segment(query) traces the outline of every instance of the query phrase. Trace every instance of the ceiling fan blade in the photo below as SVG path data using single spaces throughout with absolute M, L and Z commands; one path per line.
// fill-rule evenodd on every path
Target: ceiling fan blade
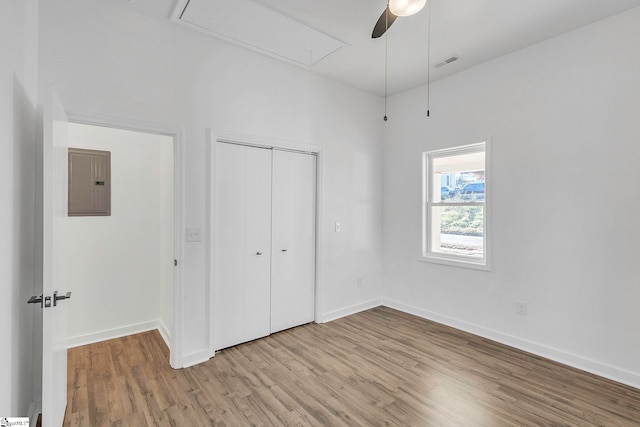
M 383 35 L 396 19 L 398 17 L 392 13 L 387 6 L 387 8 L 383 12 L 377 21 L 374 27 L 372 34 L 372 38 L 378 38 Z

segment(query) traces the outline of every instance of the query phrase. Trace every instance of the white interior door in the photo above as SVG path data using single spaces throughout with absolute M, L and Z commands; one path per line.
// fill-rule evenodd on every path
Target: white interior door
M 215 155 L 214 256 L 214 348 L 220 349 L 268 335 L 270 318 L 269 296 L 270 288 L 271 194 L 271 150 L 217 142 Z
M 67 254 L 66 239 L 68 168 L 67 118 L 63 107 L 54 89 L 44 102 L 43 109 L 43 285 L 42 304 L 43 316 L 42 419 L 44 427 L 62 427 L 67 401 L 67 351 L 66 344 L 67 322 L 67 306 L 70 302 L 65 300 L 67 281 Z
M 271 259 L 271 176 L 272 170 L 271 157 L 272 151 L 265 149 L 245 147 L 246 161 L 245 183 L 247 189 L 245 211 L 245 335 L 243 342 L 266 336 L 270 334 L 270 281 Z
M 272 245 L 271 298 L 271 333 L 314 321 L 315 279 L 315 228 L 316 206 L 316 156 L 312 155 L 274 150 L 273 155 Z

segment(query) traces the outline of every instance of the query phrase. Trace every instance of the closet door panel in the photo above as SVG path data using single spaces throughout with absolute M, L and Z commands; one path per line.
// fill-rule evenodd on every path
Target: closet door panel
M 316 157 L 311 155 L 273 150 L 272 236 L 271 309 L 271 333 L 314 321 L 315 281 L 315 236 L 316 196 Z
M 245 223 L 243 214 L 246 202 L 245 167 L 245 147 L 235 145 L 218 143 L 216 149 L 215 176 L 215 210 L 214 249 L 215 253 L 214 272 L 214 342 L 216 350 L 239 343 L 244 334 L 244 316 L 245 306 L 244 299 L 245 263 Z
M 245 342 L 268 335 L 270 331 L 270 281 L 271 259 L 271 169 L 272 165 L 271 150 L 246 147 L 246 207 L 244 212 L 246 225 L 245 236 L 246 263 L 245 270 L 245 296 L 246 300 L 245 325 Z
M 271 150 L 224 143 L 218 143 L 216 149 L 214 239 L 214 349 L 221 349 L 268 335 L 270 331 L 271 182 Z

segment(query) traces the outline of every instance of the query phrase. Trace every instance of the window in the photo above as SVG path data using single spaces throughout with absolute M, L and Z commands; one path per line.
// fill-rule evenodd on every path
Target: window
M 487 187 L 486 142 L 476 144 L 428 152 L 423 153 L 423 188 L 422 239 L 421 258 L 427 261 L 488 270 L 487 219 L 488 215 L 486 203 L 488 186 Z

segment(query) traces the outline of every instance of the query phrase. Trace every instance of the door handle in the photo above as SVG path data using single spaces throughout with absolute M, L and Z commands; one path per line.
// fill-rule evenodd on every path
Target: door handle
M 40 304 L 42 308 L 42 303 L 43 299 L 41 294 L 40 296 L 33 296 L 29 299 L 27 303 L 30 304 Z
M 52 298 L 51 296 L 47 296 L 43 298 L 43 294 L 39 296 L 33 296 L 29 299 L 27 303 L 32 304 L 40 304 L 41 308 L 47 308 L 51 307 L 51 302 Z M 54 304 L 55 306 L 55 301 Z
M 281 252 L 287 252 L 287 249 L 282 249 Z
M 58 296 L 58 291 L 55 291 L 53 295 L 54 296 L 53 301 L 53 305 L 56 306 L 57 306 L 57 301 L 59 301 L 72 298 L 71 297 L 71 292 L 67 292 L 66 295 L 62 296 Z
M 258 256 L 262 255 L 262 252 L 256 252 L 257 257 Z

